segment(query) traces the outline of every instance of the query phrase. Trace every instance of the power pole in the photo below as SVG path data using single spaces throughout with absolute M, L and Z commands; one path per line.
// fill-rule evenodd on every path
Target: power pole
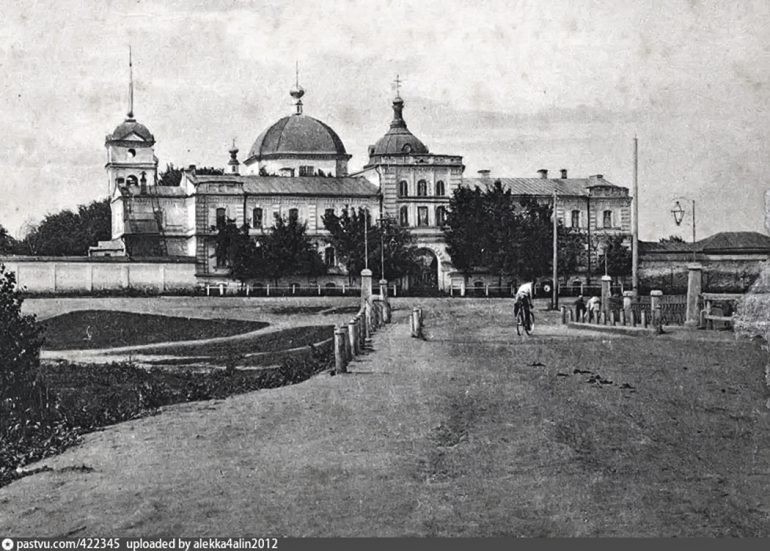
M 638 254 L 638 247 L 639 217 L 638 204 L 639 200 L 638 191 L 638 139 L 635 135 L 634 139 L 633 162 L 633 193 L 632 202 L 633 206 L 632 213 L 633 218 L 632 233 L 632 291 L 635 297 L 638 295 L 638 265 L 639 261 Z
M 553 195 L 553 248 L 552 271 L 552 309 L 554 310 L 558 308 L 558 293 L 557 289 L 558 285 L 557 255 L 558 237 L 558 227 L 556 206 L 557 196 L 556 190 L 554 190 Z

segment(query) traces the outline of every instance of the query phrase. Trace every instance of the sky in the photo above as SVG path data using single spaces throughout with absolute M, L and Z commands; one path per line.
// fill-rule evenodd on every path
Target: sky
M 305 113 L 326 122 L 339 134 L 351 155 L 350 169 L 362 168 L 368 148 L 388 129 L 396 74 L 403 80 L 404 116 L 411 130 L 435 153 L 463 155 L 466 177 L 475 177 L 479 169 L 490 169 L 493 177 L 527 177 L 546 167 L 554 175 L 566 167 L 573 178 L 599 173 L 615 184 L 632 188 L 634 135 L 639 138 L 639 188 L 640 238 L 652 239 L 675 234 L 691 239 L 691 201 L 695 199 L 697 238 L 721 231 L 766 231 L 764 202 L 770 147 L 770 1 L 714 2 L 697 0 L 583 1 L 351 1 L 121 1 L 0 1 L 0 114 L 5 138 L 0 145 L 0 223 L 16 236 L 48 214 L 107 196 L 104 139 L 125 117 L 128 91 L 128 46 L 133 47 L 136 117 L 154 133 L 159 164 L 225 166 L 233 138 L 244 156 L 260 132 L 294 109 L 289 93 L 299 63 Z M 680 196 L 689 208 L 681 227 L 676 228 L 670 210 Z

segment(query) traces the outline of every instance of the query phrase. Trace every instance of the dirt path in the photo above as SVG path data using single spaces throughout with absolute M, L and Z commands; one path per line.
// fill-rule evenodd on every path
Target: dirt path
M 770 535 L 770 504 L 764 490 L 770 482 L 770 433 L 762 376 L 765 357 L 745 343 L 725 352 L 738 365 L 726 373 L 719 350 L 701 342 L 695 354 L 686 342 L 572 333 L 543 319 L 534 338 L 515 338 L 503 304 L 425 301 L 427 341 L 410 339 L 405 307 L 396 312 L 396 323 L 374 337 L 375 352 L 352 364 L 349 376 L 321 374 L 302 384 L 215 401 L 169 407 L 157 416 L 113 426 L 85 437 L 83 444 L 45 462 L 53 471 L 31 475 L 0 489 L 0 533 L 19 535 L 200 535 L 231 534 L 315 536 L 477 535 L 558 536 L 601 535 Z

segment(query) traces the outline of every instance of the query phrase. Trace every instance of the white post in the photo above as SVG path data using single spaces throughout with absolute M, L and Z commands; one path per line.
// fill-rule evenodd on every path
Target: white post
M 219 284 L 219 288 L 220 296 L 223 296 L 224 294 L 224 284 L 220 282 Z
M 361 271 L 361 304 L 368 303 L 369 299 L 372 295 L 372 271 L 366 268 Z
M 688 266 L 688 284 L 687 293 L 686 316 L 685 327 L 697 327 L 700 322 L 700 314 L 698 310 L 699 299 L 702 291 L 702 266 L 699 264 L 693 264 Z
M 266 296 L 270 296 L 270 285 L 268 282 L 266 285 Z
M 318 296 L 321 296 L 321 285 L 319 282 L 318 287 Z

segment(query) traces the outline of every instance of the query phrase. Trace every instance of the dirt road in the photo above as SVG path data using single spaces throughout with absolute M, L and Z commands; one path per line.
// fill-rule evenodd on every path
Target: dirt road
M 0 532 L 15 535 L 212 535 L 231 534 L 313 536 L 479 535 L 554 536 L 609 535 L 770 535 L 770 501 L 765 490 L 770 482 L 770 424 L 763 381 L 765 354 L 751 343 L 692 341 L 682 338 L 629 337 L 570 333 L 541 314 L 534 338 L 515 337 L 506 301 L 424 300 L 427 340 L 410 339 L 405 315 L 411 302 L 401 301 L 395 324 L 374 336 L 374 352 L 351 365 L 351 375 L 321 375 L 296 386 L 247 394 L 224 400 L 169 407 L 157 416 L 113 426 L 85 438 L 83 444 L 45 462 L 53 471 L 31 475 L 0 489 Z

